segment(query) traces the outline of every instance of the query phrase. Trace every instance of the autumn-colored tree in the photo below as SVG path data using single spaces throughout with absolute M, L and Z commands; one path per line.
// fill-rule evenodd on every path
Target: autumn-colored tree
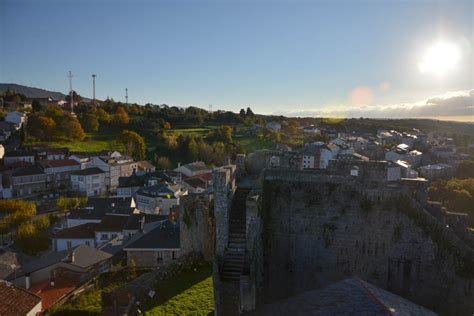
M 57 125 L 59 125 L 61 122 L 64 116 L 64 112 L 62 108 L 58 105 L 49 105 L 46 110 L 45 114 L 48 118 L 49 117 L 54 120 Z
M 135 259 L 131 259 L 128 265 L 128 267 L 127 280 L 129 281 L 133 280 L 137 277 L 136 264 L 134 260 Z
M 129 117 L 127 113 L 123 107 L 119 106 L 119 108 L 118 106 L 115 115 L 114 113 L 113 121 L 112 121 L 115 126 L 123 126 L 128 124 L 129 122 Z
M 77 140 L 81 141 L 85 139 L 85 133 L 81 125 L 78 120 L 74 117 L 70 115 L 66 115 L 63 120 L 60 126 L 60 129 L 62 133 L 63 133 L 65 137 L 71 140 Z
M 167 130 L 171 129 L 171 124 L 169 122 L 165 122 L 163 126 L 164 129 Z
M 45 223 L 44 224 L 42 219 L 42 223 L 38 224 L 29 222 L 23 224 L 18 227 L 15 237 L 15 243 L 18 248 L 24 252 L 28 254 L 35 254 L 39 252 L 47 249 L 49 245 L 49 240 L 47 234 L 46 229 L 42 230 L 37 228 L 43 228 Z
M 140 135 L 135 132 L 127 130 L 124 130 L 120 136 L 118 141 L 124 145 L 125 151 L 126 154 L 132 157 L 136 160 L 142 160 L 145 158 L 146 150 L 146 145 L 144 139 Z
M 56 127 L 56 123 L 52 118 L 41 115 L 30 115 L 28 122 L 27 127 L 28 134 L 38 139 L 43 140 L 50 140 L 53 136 Z

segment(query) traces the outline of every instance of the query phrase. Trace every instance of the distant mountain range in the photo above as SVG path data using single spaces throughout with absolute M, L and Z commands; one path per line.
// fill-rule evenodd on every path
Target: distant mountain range
M 56 100 L 63 100 L 66 95 L 60 92 L 56 92 L 43 89 L 16 84 L 10 83 L 0 83 L 0 94 L 8 90 L 13 91 L 17 93 L 25 95 L 28 98 L 41 98 L 50 97 Z M 91 100 L 82 96 L 83 100 L 87 102 Z

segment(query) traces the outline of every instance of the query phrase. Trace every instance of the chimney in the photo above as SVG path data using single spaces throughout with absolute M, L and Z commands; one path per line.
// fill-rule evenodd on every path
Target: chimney
M 25 276 L 25 288 L 28 289 L 31 287 L 31 283 L 30 276 L 31 275 L 27 274 Z
M 178 162 L 178 168 L 182 167 L 181 166 L 181 162 Z
M 140 227 L 139 231 L 142 232 L 143 232 L 145 223 L 145 216 L 142 216 L 142 217 L 140 221 Z

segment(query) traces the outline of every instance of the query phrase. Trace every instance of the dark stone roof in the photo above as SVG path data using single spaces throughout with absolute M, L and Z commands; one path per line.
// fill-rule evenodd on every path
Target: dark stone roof
M 243 315 L 315 315 L 378 315 L 437 315 L 425 308 L 396 295 L 357 278 L 351 278 L 330 285 L 324 289 L 314 290 L 297 295 L 284 300 L 273 303 L 260 306 L 254 311 L 247 313 Z
M 30 150 L 14 150 L 12 151 L 6 151 L 4 155 L 4 157 L 22 157 L 31 156 L 35 156 L 35 152 Z
M 102 209 L 82 208 L 80 209 L 76 209 L 72 210 L 68 216 L 69 219 L 80 219 L 99 220 L 106 215 L 106 209 Z
M 39 167 L 35 166 L 30 166 L 26 167 L 23 167 L 16 170 L 12 173 L 13 178 L 14 177 L 21 176 L 40 175 L 44 175 L 45 173 Z
M 36 295 L 9 282 L 0 279 L 0 315 L 26 315 L 37 305 L 41 302 L 41 297 Z
M 155 222 L 159 221 L 163 221 L 167 219 L 168 217 L 167 215 L 147 214 L 142 213 L 140 214 L 134 214 L 130 216 L 124 228 L 124 230 L 139 230 L 141 227 L 141 222 L 144 217 L 145 221 L 144 225 Z
M 139 189 L 137 192 L 137 195 L 141 195 L 151 197 L 155 197 L 169 194 L 170 195 L 174 196 L 175 192 L 166 184 L 161 183 L 155 185 Z
M 90 208 L 99 209 L 111 209 L 115 207 L 116 208 L 130 208 L 132 203 L 132 198 L 130 197 L 113 197 L 109 198 L 93 197 L 94 198 L 89 198 L 86 204 L 86 207 Z
M 129 216 L 105 215 L 102 219 L 101 223 L 97 226 L 96 231 L 103 232 L 120 232 L 123 230 L 129 219 Z
M 70 174 L 75 175 L 83 175 L 83 176 L 99 174 L 104 173 L 101 169 L 97 167 L 92 167 L 94 168 L 89 168 L 76 171 L 75 171 Z
M 69 228 L 62 230 L 56 233 L 53 237 L 55 239 L 94 239 L 95 237 L 95 231 L 99 224 L 97 223 L 88 223 L 84 224 Z
M 120 188 L 133 187 L 143 187 L 145 183 L 145 177 L 143 176 L 139 176 L 134 174 L 128 177 L 119 177 L 118 181 L 119 183 L 118 187 Z
M 173 223 L 167 220 L 159 223 L 148 231 L 146 230 L 142 233 L 136 234 L 124 248 L 125 251 L 130 250 L 130 251 L 142 249 L 180 249 L 180 234 L 179 225 L 177 222 Z
M 108 259 L 112 257 L 112 255 L 101 250 L 89 246 L 81 245 L 73 250 L 74 256 L 74 261 L 67 263 L 86 269 L 96 264 Z M 65 259 L 67 260 L 69 258 L 69 257 Z

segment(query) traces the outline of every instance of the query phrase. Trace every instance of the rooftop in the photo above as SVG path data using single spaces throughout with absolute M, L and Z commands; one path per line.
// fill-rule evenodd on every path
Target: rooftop
M 37 305 L 41 302 L 41 298 L 38 295 L 34 294 L 27 290 L 21 288 L 9 282 L 0 279 L 0 315 L 6 315 L 10 316 L 19 315 L 26 315 Z
M 144 232 L 136 234 L 124 248 L 125 251 L 130 250 L 149 249 L 147 250 L 158 249 L 180 249 L 180 232 L 178 223 L 173 223 L 168 220 L 165 221 L 161 222 L 152 223 L 150 230 L 144 229 Z
M 105 232 L 121 232 L 124 228 L 129 220 L 129 216 L 128 216 L 107 215 L 102 218 L 102 219 L 101 223 L 97 226 L 96 231 Z
M 95 237 L 95 231 L 99 224 L 97 223 L 88 223 L 84 224 L 65 229 L 62 230 L 56 233 L 53 237 L 55 239 L 94 239 Z
M 358 278 L 351 278 L 330 285 L 323 289 L 309 291 L 289 298 L 281 301 L 261 306 L 256 311 L 248 313 L 250 315 L 301 315 L 305 314 L 318 315 L 408 315 L 432 316 L 436 314 L 425 308 L 387 291 L 379 288 Z
M 84 176 L 91 175 L 101 174 L 104 173 L 101 169 L 97 167 L 92 167 L 94 168 L 89 168 L 76 171 L 73 172 L 72 175 L 80 175 Z
M 44 175 L 44 173 L 39 167 L 35 166 L 30 166 L 26 167 L 23 167 L 16 170 L 12 173 L 12 176 L 16 177 L 21 176 L 40 175 Z

